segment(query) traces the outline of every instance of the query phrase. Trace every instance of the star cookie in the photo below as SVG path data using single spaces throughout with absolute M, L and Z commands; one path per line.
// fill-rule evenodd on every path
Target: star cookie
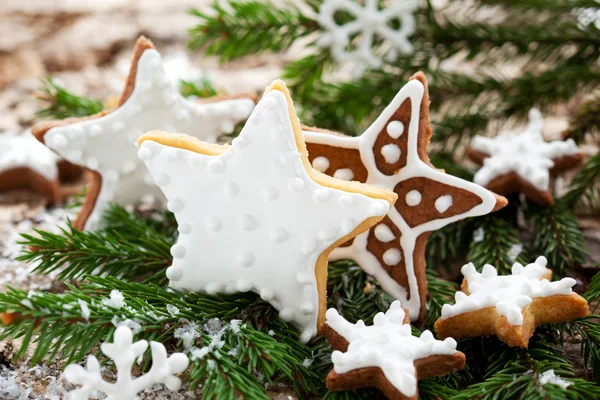
M 0 135 L 0 192 L 20 188 L 29 188 L 43 195 L 51 203 L 56 203 L 62 200 L 59 181 L 60 173 L 58 164 L 60 161 L 58 156 L 38 141 L 28 132 L 18 134 L 6 132 Z
M 310 166 L 299 123 L 286 86 L 277 80 L 266 92 L 237 138 L 228 146 L 209 144 L 188 136 L 151 132 L 139 138 L 139 154 L 167 197 L 169 209 L 175 213 L 180 234 L 177 243 L 172 247 L 173 263 L 166 271 L 172 287 L 209 293 L 254 291 L 276 308 L 283 320 L 292 322 L 301 330 L 301 339 L 306 342 L 315 335 L 324 318 L 326 301 L 327 256 L 333 248 L 371 227 L 383 218 L 397 198 L 393 192 L 368 185 L 337 180 L 316 171 Z
M 335 350 L 332 354 L 332 360 L 334 367 L 327 376 L 327 386 L 329 390 L 336 391 L 375 386 L 381 390 L 388 398 L 398 400 L 418 400 L 418 380 L 442 375 L 465 368 L 465 354 L 456 350 L 456 341 L 450 337 L 442 341 L 435 339 L 430 331 L 426 330 L 418 337 L 412 336 L 408 313 L 402 309 L 400 301 L 394 301 L 386 313 L 379 312 L 375 317 L 372 326 L 367 326 L 361 321 L 355 324 L 348 323 L 335 309 L 329 309 L 326 314 L 326 320 L 322 332 Z
M 507 203 L 505 199 L 477 185 L 447 174 L 434 168 L 429 161 L 427 149 L 431 132 L 429 120 L 429 100 L 426 81 L 423 73 L 418 73 L 404 86 L 374 123 L 360 137 L 351 137 L 305 128 L 304 133 L 311 162 L 314 168 L 335 178 L 358 181 L 394 190 L 398 195 L 398 200 L 387 216 L 379 225 L 332 252 L 329 260 L 352 259 L 368 273 L 376 278 L 386 292 L 400 300 L 414 320 L 423 318 L 427 292 L 425 252 L 426 241 L 430 233 L 460 219 L 483 215 L 504 207 Z
M 529 123 L 524 132 L 517 134 L 509 131 L 492 138 L 478 136 L 474 137 L 467 152 L 468 157 L 482 167 L 476 174 L 474 178 L 475 182 L 495 192 L 506 195 L 511 193 L 522 192 L 525 196 L 538 203 L 545 206 L 551 206 L 554 202 L 550 187 L 550 177 L 556 176 L 561 172 L 576 167 L 581 163 L 583 156 L 580 152 L 575 142 L 571 139 L 564 141 L 559 140 L 548 142 L 544 141 L 542 130 L 544 123 L 541 113 L 536 108 L 529 111 Z
M 94 230 L 101 226 L 101 217 L 110 202 L 124 206 L 157 200 L 160 204 L 165 201 L 163 195 L 137 157 L 136 140 L 144 133 L 152 129 L 163 129 L 171 132 L 184 131 L 206 141 L 215 142 L 220 134 L 232 132 L 236 123 L 247 118 L 254 106 L 254 101 L 250 98 L 228 99 L 202 104 L 183 98 L 165 72 L 160 55 L 149 40 L 142 37 L 137 41 L 129 77 L 116 109 L 102 112 L 92 117 L 45 122 L 35 126 L 33 131 L 37 138 L 68 161 L 83 166 L 93 172 L 82 208 L 73 225 L 79 229 Z
M 577 282 L 571 278 L 564 278 L 560 281 L 550 282 L 552 271 L 546 268 L 547 262 L 546 257 L 539 257 L 535 262 L 524 267 L 518 263 L 513 264 L 511 275 L 498 276 L 495 267 L 486 264 L 480 274 L 471 263 L 462 267 L 464 278 L 461 291 L 456 293 L 454 305 L 447 304 L 443 305 L 441 317 L 435 322 L 435 330 L 441 338 L 450 337 L 459 338 L 480 336 L 494 334 L 502 341 L 512 347 L 526 347 L 537 325 L 564 322 L 588 315 L 588 302 L 571 289 Z

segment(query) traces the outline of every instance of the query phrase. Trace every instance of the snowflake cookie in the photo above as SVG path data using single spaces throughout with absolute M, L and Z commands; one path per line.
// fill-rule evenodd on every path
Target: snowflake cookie
M 189 362 L 188 357 L 181 353 L 175 353 L 167 357 L 167 352 L 163 344 L 156 342 L 150 342 L 152 357 L 152 367 L 146 374 L 136 378 L 132 378 L 131 369 L 143 355 L 148 347 L 148 343 L 145 339 L 133 343 L 133 334 L 129 327 L 119 326 L 114 333 L 114 343 L 102 343 L 101 348 L 102 353 L 112 359 L 117 370 L 117 380 L 114 384 L 103 380 L 100 363 L 94 355 L 88 355 L 86 368 L 76 364 L 67 365 L 63 374 L 64 378 L 72 384 L 81 385 L 81 387 L 69 393 L 69 400 L 87 400 L 95 390 L 107 394 L 106 400 L 131 400 L 140 399 L 137 395 L 139 392 L 161 382 L 171 390 L 176 391 L 181 388 L 181 380 L 173 375 L 187 370 Z
M 329 48 L 334 59 L 339 63 L 353 62 L 356 76 L 360 76 L 368 67 L 379 67 L 383 64 L 381 57 L 391 61 L 397 58 L 399 54 L 411 54 L 414 48 L 408 38 L 415 33 L 416 20 L 413 14 L 420 4 L 417 0 L 400 0 L 390 1 L 386 7 L 380 9 L 377 0 L 365 0 L 363 5 L 354 0 L 325 0 L 320 7 L 317 20 L 324 32 L 317 42 L 319 46 Z M 346 13 L 349 21 L 343 24 L 339 24 L 335 17 Z M 396 20 L 400 23 L 398 29 L 394 28 L 391 23 Z
M 80 212 L 73 225 L 78 229 L 94 230 L 101 226 L 101 217 L 110 202 L 125 206 L 145 202 L 164 202 L 164 197 L 156 184 L 136 156 L 137 151 L 135 142 L 142 134 L 152 129 L 164 129 L 171 132 L 187 132 L 206 141 L 215 142 L 220 134 L 232 132 L 236 123 L 247 118 L 254 106 L 252 98 L 242 98 L 200 103 L 183 98 L 165 72 L 160 55 L 149 40 L 142 37 L 137 41 L 129 76 L 119 102 L 119 108 L 103 112 L 91 117 L 46 122 L 35 125 L 33 131 L 37 138 L 68 161 L 85 167 L 92 172 L 87 194 Z
M 431 130 L 429 122 L 429 99 L 425 77 L 419 72 L 404 86 L 373 124 L 360 137 L 352 137 L 320 131 L 313 128 L 304 128 L 304 134 L 313 168 L 339 179 L 353 180 L 391 189 L 398 195 L 398 200 L 383 221 L 374 228 L 360 235 L 352 242 L 333 250 L 330 260 L 351 259 L 376 278 L 385 291 L 401 301 L 414 320 L 424 317 L 427 290 L 425 252 L 426 241 L 430 233 L 460 219 L 488 214 L 505 206 L 506 200 L 484 188 L 435 169 L 429 162 L 427 151 Z
M 474 181 L 498 193 L 505 195 L 516 192 L 522 192 L 530 199 L 542 205 L 549 206 L 554 203 L 550 186 L 550 177 L 557 175 L 561 172 L 577 166 L 581 163 L 583 157 L 574 140 L 545 142 L 542 133 L 544 122 L 541 113 L 536 108 L 529 111 L 529 123 L 525 131 L 519 134 L 508 132 L 499 135 L 493 138 L 474 136 L 467 154 L 471 160 L 482 166 L 475 176 Z
M 389 399 L 407 399 L 414 400 L 418 398 L 417 381 L 463 369 L 465 365 L 465 355 L 456 350 L 456 341 L 450 337 L 442 341 L 434 339 L 433 334 L 426 329 L 419 338 L 412 335 L 407 312 L 403 310 L 399 301 L 394 301 L 386 313 L 379 312 L 374 318 L 372 326 L 366 326 L 362 320 L 353 325 L 346 320 L 334 309 L 329 309 L 326 314 L 326 321 L 322 331 L 335 350 L 332 354 L 333 370 L 327 375 L 327 388 L 334 391 L 374 386 L 382 390 Z
M 457 338 L 480 336 L 494 334 L 501 340 L 512 347 L 518 346 L 524 348 L 528 346 L 529 339 L 538 325 L 563 322 L 586 316 L 588 312 L 588 305 L 585 299 L 571 291 L 576 282 L 573 278 L 564 278 L 559 281 L 551 282 L 552 271 L 546 268 L 547 262 L 546 257 L 538 257 L 535 262 L 526 266 L 516 263 L 512 266 L 512 275 L 500 276 L 492 265 L 485 265 L 481 273 L 477 272 L 472 263 L 463 266 L 461 270 L 464 276 L 462 291 L 456 292 L 454 305 L 447 304 L 443 305 L 441 317 L 435 322 L 435 329 L 440 337 L 452 337 Z
M 277 308 L 281 319 L 294 322 L 302 332 L 301 339 L 306 342 L 317 333 L 317 329 L 324 319 L 326 303 L 327 256 L 333 248 L 369 228 L 382 219 L 396 199 L 394 192 L 357 183 L 349 183 L 320 174 L 310 166 L 300 126 L 286 87 L 277 80 L 268 90 L 231 146 L 212 145 L 188 136 L 151 132 L 139 138 L 139 157 L 143 160 L 168 199 L 168 208 L 175 213 L 180 233 L 177 244 L 172 247 L 173 265 L 166 271 L 172 287 L 183 289 L 205 291 L 209 293 L 245 291 L 254 291 Z

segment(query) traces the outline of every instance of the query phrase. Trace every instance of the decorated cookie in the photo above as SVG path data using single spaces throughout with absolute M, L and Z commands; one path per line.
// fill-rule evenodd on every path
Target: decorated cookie
M 200 104 L 183 98 L 164 71 L 161 58 L 150 41 L 142 37 L 137 41 L 129 77 L 121 97 L 118 108 L 100 113 L 92 117 L 45 122 L 35 126 L 33 131 L 37 138 L 70 162 L 84 166 L 93 173 L 82 208 L 74 224 L 77 229 L 94 229 L 99 228 L 102 214 L 109 203 L 127 205 L 151 201 L 164 202 L 164 197 L 154 181 L 137 157 L 136 139 L 150 129 L 162 129 L 172 132 L 186 132 L 206 141 L 215 142 L 220 134 L 232 132 L 236 123 L 248 117 L 255 103 L 251 98 L 225 99 Z
M 527 347 L 530 338 L 538 325 L 563 322 L 586 316 L 588 312 L 588 305 L 585 299 L 571 291 L 576 282 L 573 278 L 564 278 L 560 281 L 550 282 L 552 271 L 546 268 L 547 262 L 546 257 L 539 257 L 535 262 L 524 267 L 518 263 L 513 264 L 511 275 L 498 276 L 496 269 L 490 265 L 485 265 L 481 273 L 477 272 L 472 262 L 462 267 L 464 278 L 461 291 L 456 293 L 454 305 L 447 304 L 443 306 L 441 316 L 435 323 L 435 330 L 441 338 L 449 337 L 460 338 L 494 334 L 501 340 L 511 346 Z
M 448 224 L 464 218 L 483 215 L 504 207 L 507 203 L 505 199 L 479 186 L 447 174 L 434 168 L 429 161 L 427 149 L 431 132 L 429 121 L 429 100 L 425 76 L 419 72 L 399 92 L 389 105 L 370 127 L 359 137 L 351 137 L 325 132 L 311 128 L 305 128 L 304 133 L 311 162 L 315 169 L 339 179 L 358 181 L 394 190 L 398 196 L 398 200 L 385 219 L 375 227 L 335 250 L 331 253 L 330 260 L 353 259 L 368 273 L 376 278 L 385 291 L 401 301 L 413 319 L 420 319 L 424 316 L 427 285 L 425 274 L 425 245 L 430 233 Z
M 334 367 L 327 376 L 327 386 L 329 390 L 336 391 L 375 386 L 384 392 L 388 398 L 398 400 L 418 398 L 417 381 L 445 374 L 465 368 L 465 355 L 455 349 L 457 344 L 454 339 L 448 338 L 443 341 L 434 339 L 433 334 L 427 330 L 418 337 L 412 336 L 408 313 L 403 310 L 399 301 L 395 301 L 385 314 L 381 312 L 376 315 L 372 326 L 367 326 L 361 321 L 355 324 L 348 323 L 335 309 L 329 309 L 326 314 L 326 320 L 322 331 L 335 350 L 332 354 L 332 360 Z
M 50 203 L 55 203 L 61 201 L 61 196 L 59 180 L 59 157 L 33 137 L 29 131 L 21 134 L 9 133 L 0 133 L 0 192 L 18 188 L 28 188 L 40 193 L 47 198 Z
M 396 199 L 394 192 L 375 187 L 333 179 L 314 170 L 309 164 L 300 126 L 286 87 L 278 80 L 268 90 L 231 146 L 213 145 L 185 135 L 150 132 L 139 139 L 139 155 L 168 199 L 168 208 L 175 213 L 180 233 L 177 243 L 172 247 L 173 263 L 166 271 L 172 287 L 214 293 L 221 292 L 254 291 L 276 308 L 283 320 L 293 322 L 301 331 L 301 339 L 306 342 L 315 335 L 324 318 L 326 303 L 327 256 L 333 248 L 371 227 L 382 219 Z
M 542 135 L 542 130 L 544 123 L 541 113 L 536 109 L 532 109 L 529 113 L 529 123 L 525 131 L 519 134 L 509 132 L 501 134 L 493 138 L 475 136 L 467 153 L 470 159 L 482 166 L 475 176 L 474 181 L 500 194 L 508 194 L 518 192 L 522 192 L 530 199 L 542 205 L 549 206 L 554 203 L 550 186 L 550 178 L 557 175 L 561 172 L 579 165 L 583 157 L 573 139 L 545 142 Z

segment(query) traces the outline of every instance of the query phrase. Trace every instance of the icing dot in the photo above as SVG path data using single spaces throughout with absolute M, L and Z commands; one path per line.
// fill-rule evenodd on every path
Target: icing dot
M 236 287 L 237 291 L 242 292 L 248 292 L 252 287 L 251 283 L 243 279 L 239 279 L 236 283 Z
M 112 126 L 112 131 L 115 133 L 119 133 L 124 131 L 125 129 L 125 124 L 121 121 L 116 121 Z
M 342 168 L 344 169 L 340 169 L 336 170 L 333 176 L 334 178 L 347 181 L 351 181 L 353 179 L 354 175 L 351 169 L 347 168 Z
M 390 242 L 395 239 L 395 236 L 391 229 L 385 224 L 378 224 L 375 228 L 374 233 L 375 237 L 380 241 L 386 243 Z
M 240 189 L 238 185 L 236 183 L 232 182 L 226 182 L 224 185 L 224 190 L 226 194 L 232 197 L 236 197 L 239 193 Z
M 124 163 L 122 169 L 123 173 L 128 174 L 130 174 L 135 171 L 137 166 L 136 162 L 132 161 L 128 161 Z
M 383 255 L 383 260 L 386 265 L 391 266 L 397 265 L 401 260 L 401 253 L 398 249 L 392 248 L 387 250 L 386 250 Z
M 157 173 L 155 177 L 155 181 L 156 185 L 160 186 L 164 186 L 168 184 L 170 180 L 168 176 L 166 174 L 162 173 Z
M 267 288 L 263 288 L 260 292 L 260 298 L 266 301 L 272 300 L 274 297 L 274 293 L 271 289 Z
M 232 140 L 232 145 L 234 148 L 238 148 L 241 149 L 246 148 L 249 144 L 249 143 L 248 139 L 244 137 L 238 136 Z
M 191 225 L 186 223 L 184 224 L 179 225 L 178 230 L 180 234 L 189 234 L 191 231 Z
M 209 161 L 207 167 L 210 172 L 214 174 L 219 174 L 225 171 L 225 164 L 223 160 L 219 158 L 216 158 Z
M 353 220 L 349 218 L 345 218 L 347 219 L 342 220 L 342 233 L 346 235 L 352 232 L 356 226 L 356 222 Z
M 257 221 L 250 215 L 246 214 L 241 217 L 240 222 L 240 226 L 242 230 L 249 231 L 256 229 L 257 225 Z
M 337 233 L 335 228 L 327 228 L 329 229 L 324 229 L 320 231 L 318 235 L 321 240 L 326 241 L 331 241 L 335 238 Z
M 138 158 L 143 161 L 149 160 L 150 159 L 152 155 L 152 151 L 147 147 L 143 147 L 138 150 Z
M 295 313 L 293 309 L 285 308 L 286 309 L 282 309 L 279 313 L 280 318 L 285 321 L 288 322 L 292 320 L 293 320 L 294 316 Z
M 316 250 L 317 244 L 314 240 L 311 239 L 306 241 L 302 244 L 301 249 L 304 254 L 310 254 L 314 252 Z
M 305 315 L 309 315 L 313 313 L 314 311 L 314 307 L 312 304 L 308 303 L 301 305 L 301 312 Z
M 276 188 L 272 187 L 265 187 L 263 190 L 263 195 L 266 199 L 270 201 L 274 201 L 278 199 L 279 197 L 279 192 Z
M 209 294 L 213 295 L 219 292 L 219 286 L 218 284 L 213 282 L 206 285 L 205 291 Z
M 392 164 L 393 164 L 399 161 L 401 155 L 401 151 L 399 147 L 397 145 L 393 144 L 386 144 L 388 145 L 384 145 L 381 149 L 381 153 L 387 163 Z
M 406 204 L 412 207 L 419 205 L 421 201 L 422 197 L 421 193 L 419 191 L 415 190 L 411 190 L 406 194 L 405 198 Z
M 178 212 L 182 210 L 183 208 L 183 201 L 175 198 L 168 201 L 167 206 L 168 210 L 172 212 Z
M 180 280 L 182 276 L 182 271 L 178 268 L 174 267 L 170 266 L 172 267 L 167 268 L 166 273 L 167 278 L 172 281 L 176 281 Z
M 346 194 L 341 196 L 340 195 L 339 202 L 342 207 L 349 207 L 353 205 L 354 203 L 354 198 L 351 196 Z
M 277 99 L 272 96 L 270 96 L 263 100 L 264 106 L 265 108 L 270 109 L 274 109 L 277 105 Z
M 239 255 L 238 260 L 239 262 L 242 267 L 247 268 L 251 267 L 254 263 L 255 261 L 255 257 L 253 253 L 249 252 L 243 252 Z
M 185 256 L 186 252 L 186 251 L 185 247 L 181 244 L 176 244 L 171 247 L 171 253 L 174 258 L 182 258 Z
M 235 127 L 235 125 L 233 122 L 229 121 L 223 121 L 220 127 L 222 132 L 226 134 L 232 133 Z
M 288 231 L 281 227 L 277 227 L 273 232 L 271 235 L 272 240 L 276 242 L 277 243 L 282 243 L 286 241 L 289 237 L 290 235 Z
M 304 187 L 305 183 L 303 179 L 298 177 L 295 177 L 288 180 L 287 185 L 288 189 L 291 191 L 297 192 L 301 191 Z
M 399 138 L 403 133 L 404 131 L 404 125 L 402 122 L 398 121 L 391 121 L 387 126 L 386 130 L 389 136 L 395 139 Z
M 329 190 L 322 188 L 318 188 L 320 189 L 316 189 L 313 193 L 312 198 L 314 202 L 323 202 L 328 200 L 330 194 Z
M 216 232 L 220 230 L 222 226 L 221 222 L 218 218 L 209 216 L 206 220 L 206 225 L 208 230 L 214 232 Z
M 371 210 L 374 215 L 382 215 L 386 213 L 389 209 L 389 203 L 388 203 L 384 201 L 378 201 L 371 205 Z
M 84 132 L 83 128 L 79 125 L 74 125 L 69 132 L 69 136 L 74 139 L 78 139 L 80 137 L 84 134 Z
M 320 156 L 315 158 L 312 162 L 312 164 L 313 168 L 320 172 L 324 172 L 328 169 L 330 164 L 328 159 L 326 157 Z
M 99 124 L 95 124 L 90 127 L 90 132 L 89 130 L 90 137 L 96 137 L 102 133 L 103 131 L 102 126 L 98 125 Z
M 439 213 L 443 213 L 449 209 L 452 205 L 453 203 L 453 199 L 451 195 L 444 195 L 435 200 L 435 207 Z
M 54 135 L 53 135 L 49 138 L 48 143 L 49 147 L 57 149 L 61 149 L 67 146 L 67 140 L 64 135 L 60 134 L 56 134 Z

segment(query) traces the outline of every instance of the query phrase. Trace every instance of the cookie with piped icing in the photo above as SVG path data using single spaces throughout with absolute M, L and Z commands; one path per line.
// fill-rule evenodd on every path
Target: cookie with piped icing
M 504 207 L 507 203 L 506 199 L 478 185 L 444 173 L 431 165 L 427 152 L 431 131 L 429 116 L 429 98 L 425 76 L 419 72 L 401 89 L 383 112 L 361 136 L 351 137 L 305 126 L 304 133 L 310 159 L 314 168 L 328 175 L 344 180 L 363 182 L 392 190 L 398 195 L 398 201 L 381 223 L 331 252 L 330 260 L 352 259 L 369 274 L 374 276 L 385 291 L 402 302 L 403 306 L 408 309 L 412 320 L 424 318 L 427 291 L 425 251 L 427 239 L 431 232 L 462 219 L 484 215 Z
M 233 131 L 236 123 L 244 121 L 254 107 L 254 95 L 242 95 L 225 98 L 221 97 L 201 102 L 185 99 L 164 69 L 162 58 L 148 39 L 141 37 L 136 44 L 129 75 L 117 107 L 89 117 L 43 122 L 33 126 L 33 134 L 47 146 L 69 162 L 89 169 L 91 177 L 82 207 L 73 225 L 77 229 L 93 230 L 102 226 L 102 215 L 110 203 L 126 206 L 150 202 L 163 205 L 166 201 L 157 184 L 137 157 L 136 140 L 148 130 L 161 129 L 171 132 L 182 131 L 209 142 L 216 142 L 219 136 Z
M 529 123 L 523 132 L 519 133 L 511 132 L 505 132 L 493 138 L 478 136 L 474 137 L 467 151 L 468 157 L 481 166 L 474 178 L 475 182 L 495 192 L 505 195 L 518 192 L 523 193 L 528 198 L 544 206 L 551 206 L 554 202 L 551 189 L 551 178 L 557 176 L 562 172 L 575 167 L 581 164 L 583 156 L 573 139 L 549 141 L 544 140 L 542 133 L 544 122 L 542 115 L 538 109 L 532 109 L 529 113 Z
M 465 355 L 456 349 L 457 342 L 453 339 L 436 340 L 428 329 L 418 337 L 412 335 L 408 312 L 403 309 L 399 301 L 394 301 L 387 312 L 378 313 L 374 318 L 372 325 L 366 326 L 362 320 L 354 324 L 350 323 L 334 309 L 329 309 L 326 314 L 326 320 L 322 332 L 335 350 L 332 354 L 333 369 L 329 373 L 326 381 L 328 389 L 334 391 L 355 389 L 365 387 L 378 387 L 389 399 L 400 400 L 418 400 L 418 380 L 442 375 L 463 369 L 465 365 Z
M 535 262 L 524 266 L 518 263 L 514 264 L 510 275 L 499 275 L 493 266 L 486 264 L 480 274 L 471 263 L 462 267 L 464 278 L 461 290 L 455 294 L 455 304 L 444 304 L 441 316 L 435 323 L 435 330 L 441 338 L 450 337 L 459 338 L 489 335 L 495 335 L 502 341 L 512 347 L 526 347 L 537 326 L 545 324 L 564 322 L 586 316 L 588 312 L 588 302 L 571 289 L 577 282 L 571 278 L 565 278 L 551 283 L 552 271 L 546 268 L 547 262 L 546 257 L 538 257 Z
M 387 214 L 397 197 L 392 191 L 364 184 L 334 179 L 313 169 L 309 163 L 300 125 L 287 89 L 282 82 L 276 80 L 266 92 L 231 146 L 211 144 L 183 134 L 177 135 L 156 131 L 145 134 L 139 140 L 139 155 L 168 200 L 167 206 L 177 218 L 179 234 L 177 242 L 172 248 L 173 262 L 166 272 L 170 286 L 180 289 L 206 292 L 211 294 L 254 291 L 278 310 L 280 318 L 299 327 L 301 341 L 309 341 L 323 323 L 326 306 L 326 287 L 328 255 L 334 248 L 376 224 Z

